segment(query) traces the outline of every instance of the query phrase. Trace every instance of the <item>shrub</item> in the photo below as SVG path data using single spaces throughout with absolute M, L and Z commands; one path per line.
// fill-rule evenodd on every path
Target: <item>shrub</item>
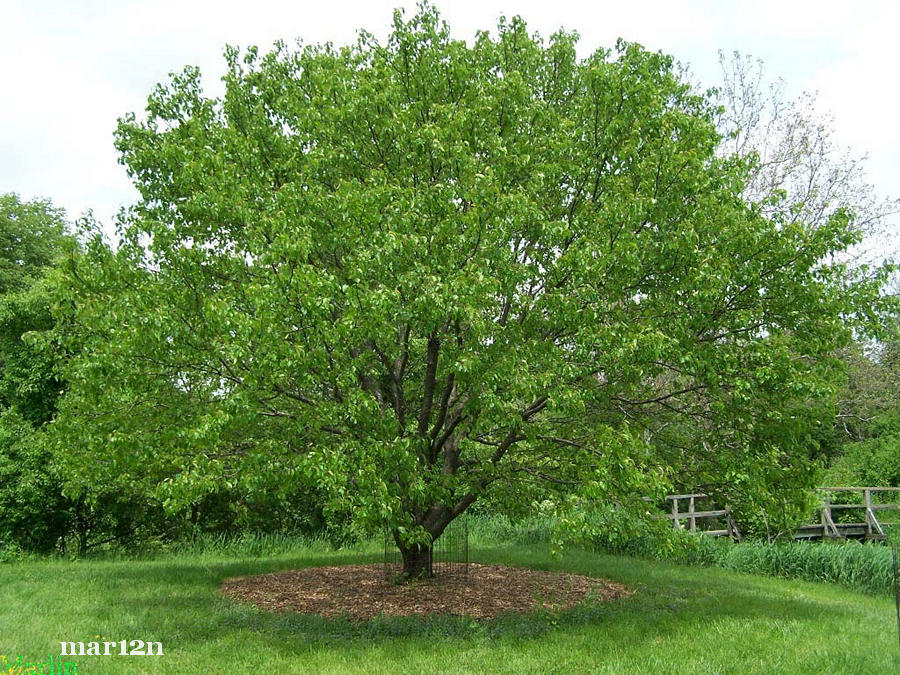
M 860 485 L 885 487 L 892 486 L 900 486 L 900 430 L 893 433 L 844 446 L 844 454 L 836 460 L 827 473 L 827 480 L 834 485 Z

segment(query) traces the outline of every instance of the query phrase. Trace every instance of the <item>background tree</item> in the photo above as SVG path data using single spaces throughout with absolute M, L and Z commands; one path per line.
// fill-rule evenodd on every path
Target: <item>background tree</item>
M 131 115 L 120 121 L 116 145 L 143 198 L 123 220 L 115 253 L 96 238 L 84 259 L 69 270 L 88 347 L 67 372 L 73 385 L 55 426 L 73 481 L 141 486 L 176 508 L 226 487 L 277 495 L 300 484 L 316 484 L 328 494 L 328 512 L 367 527 L 391 527 L 409 578 L 431 573 L 430 545 L 450 522 L 488 491 L 512 494 L 536 482 L 594 499 L 644 504 L 636 497 L 660 491 L 683 471 L 721 481 L 758 480 L 804 445 L 808 420 L 786 404 L 828 390 L 826 359 L 858 323 L 887 311 L 878 275 L 868 278 L 828 259 L 860 238 L 842 211 L 815 226 L 763 212 L 743 198 L 754 162 L 720 154 L 714 105 L 678 78 L 671 58 L 625 43 L 578 61 L 573 34 L 558 32 L 545 43 L 518 19 L 501 21 L 496 34 L 480 33 L 471 45 L 453 39 L 433 8 L 425 5 L 407 22 L 399 13 L 385 45 L 364 33 L 353 47 L 312 46 L 293 52 L 282 45 L 269 54 L 228 49 L 224 98 L 204 97 L 198 70 L 189 68 L 152 92 L 144 119 Z M 662 433 L 687 444 L 653 442 Z
M 855 227 L 869 236 L 868 243 L 885 240 L 890 217 L 900 212 L 900 200 L 879 196 L 873 186 L 866 182 L 865 158 L 835 141 L 833 117 L 820 111 L 814 93 L 804 92 L 792 99 L 785 94 L 783 81 L 768 79 L 762 61 L 738 52 L 727 54 L 719 52 L 722 80 L 713 95 L 722 109 L 716 123 L 723 137 L 720 152 L 726 156 L 734 155 L 754 158 L 745 189 L 748 200 L 758 204 L 765 215 L 814 227 L 824 224 L 841 209 L 852 213 Z M 892 251 L 868 250 L 865 257 L 879 259 Z
M 841 356 L 846 366 L 846 372 L 836 398 L 836 425 L 822 438 L 822 446 L 829 465 L 824 480 L 832 485 L 900 486 L 900 389 L 897 384 L 900 380 L 900 344 L 895 340 L 864 348 L 858 344 L 841 352 Z
M 881 197 L 866 179 L 866 158 L 837 143 L 833 118 L 820 110 L 815 93 L 804 92 L 793 99 L 786 95 L 784 81 L 770 79 L 762 61 L 738 52 L 720 54 L 721 80 L 713 95 L 721 110 L 716 122 L 722 137 L 719 151 L 722 156 L 736 155 L 752 160 L 744 192 L 746 200 L 756 203 L 765 216 L 785 222 L 801 222 L 814 229 L 843 211 L 853 218 L 853 227 L 865 234 L 865 240 L 839 255 L 857 265 L 898 257 L 892 220 L 900 207 L 899 200 Z M 855 345 L 836 354 L 832 379 L 838 386 L 831 401 L 825 399 L 797 401 L 796 406 L 811 415 L 815 425 L 809 440 L 809 457 L 802 459 L 796 457 L 779 471 L 780 481 L 767 481 L 766 488 L 751 484 L 740 490 L 732 485 L 727 498 L 742 518 L 745 530 L 753 531 L 763 524 L 767 534 L 792 531 L 803 515 L 810 480 L 823 480 L 814 469 L 840 455 L 842 443 L 861 432 L 877 406 L 890 405 L 891 394 L 880 384 L 879 366 L 862 352 L 873 352 L 872 344 L 865 348 Z
M 65 217 L 62 210 L 54 207 L 48 200 L 37 200 L 22 202 L 15 193 L 0 194 L 0 294 L 24 290 L 43 274 L 44 270 L 60 257 L 63 244 L 68 239 Z
M 49 451 L 39 443 L 39 429 L 53 417 L 63 385 L 58 372 L 56 344 L 49 331 L 54 327 L 50 298 L 44 277 L 73 243 L 62 211 L 46 200 L 22 201 L 14 194 L 0 195 L 0 544 L 41 551 L 52 550 L 68 530 L 73 504 L 62 496 L 62 480 Z

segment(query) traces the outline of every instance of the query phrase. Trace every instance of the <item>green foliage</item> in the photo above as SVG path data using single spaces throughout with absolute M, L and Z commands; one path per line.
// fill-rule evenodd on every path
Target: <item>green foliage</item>
M 158 521 L 159 508 L 122 490 L 99 490 L 90 501 L 63 493 L 63 471 L 46 440 L 45 429 L 54 417 L 67 384 L 60 369 L 68 356 L 80 348 L 77 342 L 62 343 L 73 321 L 72 299 L 56 276 L 57 265 L 65 258 L 79 255 L 77 241 L 69 232 L 61 211 L 45 201 L 20 202 L 14 194 L 0 196 L 0 387 L 0 547 L 7 558 L 29 553 L 85 551 L 104 542 L 134 543 L 139 527 Z
M 552 515 L 545 513 L 537 513 L 523 518 L 511 518 L 503 514 L 492 515 L 482 514 L 468 516 L 468 530 L 471 547 L 486 547 L 494 545 L 509 545 L 513 544 L 526 546 L 538 544 L 549 544 L 555 536 L 556 522 Z
M 825 475 L 827 484 L 838 486 L 861 486 L 894 487 L 900 486 L 900 433 L 895 432 L 844 445 L 842 455 L 834 462 Z
M 73 328 L 73 298 L 69 289 L 59 284 L 55 265 L 69 255 L 69 267 L 80 254 L 74 238 L 66 234 L 61 212 L 46 202 L 21 203 L 12 195 L 0 196 L 0 245 L 0 273 L 6 291 L 0 294 L 0 529 L 0 548 L 4 557 L 16 557 L 29 552 L 83 554 L 99 546 L 147 547 L 200 532 L 233 533 L 242 528 L 270 532 L 310 532 L 324 530 L 316 493 L 304 487 L 280 496 L 258 494 L 252 498 L 223 486 L 180 512 L 165 515 L 160 499 L 125 484 L 99 485 L 89 491 L 63 495 L 63 473 L 43 432 L 53 417 L 67 384 L 60 371 L 67 358 L 82 351 L 83 338 Z M 336 527 L 328 534 L 337 539 L 345 535 Z
M 40 279 L 24 290 L 0 296 L 0 361 L 4 365 L 0 377 L 0 404 L 8 408 L 14 408 L 35 427 L 39 427 L 54 417 L 59 397 L 64 389 L 58 367 L 62 354 L 52 331 L 55 326 L 55 321 L 51 313 L 51 296 L 46 279 Z
M 896 386 L 900 377 L 900 362 L 897 357 L 898 349 L 898 335 L 884 342 L 876 349 L 870 348 L 867 353 L 858 345 L 843 351 L 841 357 L 844 372 L 840 373 L 842 384 L 837 396 L 838 418 L 832 437 L 825 440 L 830 456 L 839 455 L 843 444 L 862 440 L 900 431 L 900 389 Z M 900 329 L 900 323 L 894 328 Z
M 137 556 L 158 558 L 174 555 L 193 557 L 212 557 L 261 558 L 304 550 L 319 550 L 325 552 L 335 548 L 335 542 L 325 537 L 245 530 L 235 534 L 201 532 L 191 537 L 171 542 L 164 548 L 154 551 L 140 551 Z
M 900 487 L 900 388 L 896 385 L 900 379 L 899 341 L 895 338 L 884 342 L 865 355 L 858 350 L 849 351 L 842 356 L 847 365 L 847 379 L 838 396 L 839 423 L 825 443 L 830 461 L 823 480 L 828 486 Z M 862 504 L 863 496 L 859 493 L 846 492 L 830 495 L 835 503 Z M 862 510 L 835 511 L 834 517 L 839 522 L 851 522 L 861 519 Z M 898 519 L 895 511 L 881 511 L 877 515 L 883 526 L 892 525 Z M 876 503 L 880 501 L 893 502 L 893 495 L 874 493 Z
M 408 551 L 429 543 L 456 516 L 489 492 L 508 505 L 540 483 L 553 500 L 562 492 L 639 509 L 632 496 L 661 493 L 674 480 L 703 484 L 741 484 L 748 492 L 789 477 L 809 482 L 806 466 L 815 414 L 797 403 L 831 393 L 829 356 L 859 329 L 876 328 L 894 306 L 879 291 L 886 273 L 830 262 L 860 237 L 844 209 L 815 226 L 764 214 L 742 198 L 752 161 L 717 155 L 716 107 L 682 80 L 672 58 L 623 42 L 579 61 L 573 33 L 532 36 L 520 19 L 502 19 L 495 34 L 481 33 L 471 45 L 453 39 L 435 10 L 425 3 L 408 21 L 399 12 L 385 44 L 365 33 L 350 47 L 312 46 L 293 52 L 282 44 L 269 54 L 228 48 L 224 97 L 205 97 L 198 70 L 189 67 L 152 92 L 145 116 L 128 115 L 120 122 L 115 143 L 143 199 L 124 217 L 114 250 L 95 232 L 85 255 L 66 270 L 77 316 L 70 338 L 85 345 L 65 371 L 71 386 L 52 429 L 74 491 L 107 490 L 150 495 L 174 514 L 222 491 L 279 499 L 302 484 L 322 490 L 325 515 L 364 528 L 393 527 Z
M 811 488 L 820 484 L 822 474 L 821 465 L 816 461 L 793 456 L 787 466 L 775 466 L 763 480 L 753 484 L 748 481 L 723 491 L 723 504 L 728 506 L 735 521 L 740 523 L 742 534 L 749 537 L 773 541 L 790 536 L 801 525 L 814 521 L 817 517 L 820 496 Z
M 748 542 L 730 547 L 717 563 L 720 566 L 738 571 L 789 578 L 831 582 L 872 593 L 889 593 L 893 586 L 892 561 L 890 547 L 878 544 L 862 544 L 857 542 L 835 543 L 821 543 L 795 542 L 776 544 L 767 544 L 759 542 Z
M 886 531 L 888 545 L 893 546 L 898 548 L 898 554 L 900 554 L 900 527 L 894 526 Z
M 75 248 L 75 240 L 68 232 L 62 212 L 45 201 L 21 202 L 14 194 L 0 195 L 0 365 L 0 407 L 14 408 L 36 427 L 50 420 L 54 413 L 62 387 L 57 368 L 60 350 L 55 337 L 51 331 L 56 323 L 52 315 L 53 293 L 46 275 L 60 259 Z
M 23 202 L 14 193 L 0 194 L 0 296 L 25 289 L 58 259 L 68 239 L 66 223 L 63 211 L 54 207 L 46 200 Z
M 592 508 L 577 504 L 573 504 L 554 519 L 552 529 L 556 546 L 560 547 L 564 544 L 574 544 L 582 547 L 621 552 L 630 552 L 638 550 L 649 541 L 659 544 L 662 551 L 667 546 L 676 546 L 676 540 L 668 536 L 672 529 L 667 521 L 650 517 L 649 508 L 642 514 L 613 505 Z
M 60 352 L 53 330 L 55 323 L 51 313 L 52 295 L 48 288 L 47 272 L 75 243 L 67 231 L 62 211 L 45 201 L 22 202 L 13 194 L 0 195 L 0 522 L 0 548 L 7 557 L 17 555 L 19 551 L 51 552 L 69 530 L 72 503 L 62 496 L 62 482 L 60 472 L 49 451 L 42 443 L 39 428 L 53 418 L 63 386 L 57 368 Z
M 728 539 L 676 530 L 666 520 L 646 520 L 617 508 L 583 512 L 578 517 L 559 520 L 547 514 L 538 514 L 516 521 L 500 516 L 482 516 L 469 519 L 469 530 L 474 546 L 485 546 L 495 543 L 529 546 L 537 544 L 562 543 L 584 549 L 693 566 L 712 566 L 753 574 L 836 583 L 865 592 L 882 594 L 890 592 L 893 580 L 890 546 L 857 542 L 833 543 L 744 541 L 737 544 Z
M 0 549 L 11 548 L 47 553 L 54 550 L 58 540 L 68 532 L 71 504 L 61 495 L 61 479 L 49 453 L 37 440 L 34 427 L 13 408 L 0 412 Z

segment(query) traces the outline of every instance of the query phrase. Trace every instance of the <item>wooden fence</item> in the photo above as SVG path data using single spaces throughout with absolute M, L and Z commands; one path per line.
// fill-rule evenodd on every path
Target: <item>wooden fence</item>
M 697 500 L 710 499 L 709 495 L 702 493 L 679 495 L 668 495 L 665 499 L 671 503 L 671 511 L 666 517 L 672 520 L 674 527 L 681 529 L 685 527 L 682 521 L 686 521 L 690 532 L 700 532 L 713 536 L 726 536 L 741 541 L 741 535 L 729 509 L 717 509 L 697 511 L 696 504 Z M 725 529 L 710 529 L 698 528 L 698 520 L 706 521 L 702 524 L 707 524 L 708 519 L 716 519 L 725 523 Z M 685 501 L 687 508 L 682 508 Z
M 886 535 L 883 522 L 879 520 L 877 513 L 892 510 L 900 510 L 900 488 L 890 487 L 826 487 L 818 489 L 822 495 L 820 510 L 820 522 L 801 526 L 793 537 L 797 539 L 844 539 L 851 538 L 884 540 Z M 834 496 L 842 493 L 861 494 L 861 503 L 834 503 Z M 858 516 L 851 522 L 842 522 L 834 520 L 838 512 L 860 513 L 861 520 Z M 891 501 L 874 499 L 875 495 L 883 495 L 894 497 Z
M 900 487 L 824 487 L 817 490 L 822 494 L 819 522 L 800 526 L 792 536 L 796 539 L 863 539 L 882 540 L 886 538 L 884 521 L 878 518 L 877 513 L 890 510 L 900 510 Z M 664 516 L 672 521 L 673 527 L 714 536 L 725 536 L 741 541 L 741 534 L 729 508 L 709 508 L 697 510 L 697 501 L 713 499 L 706 493 L 686 494 L 668 495 L 665 500 L 670 504 L 668 513 Z M 834 502 L 834 495 L 842 493 L 861 494 L 861 502 L 853 503 Z M 850 513 L 861 512 L 861 520 L 855 519 L 851 522 L 842 522 L 842 518 L 835 521 L 836 512 Z M 707 529 L 711 520 L 721 525 L 724 521 L 725 528 Z M 890 502 L 884 495 L 895 497 Z M 877 494 L 883 499 L 876 499 Z

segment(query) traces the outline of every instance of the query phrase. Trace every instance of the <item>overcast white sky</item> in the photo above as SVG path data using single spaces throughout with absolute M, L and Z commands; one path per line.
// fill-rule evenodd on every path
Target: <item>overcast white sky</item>
M 0 79 L 0 192 L 14 191 L 24 198 L 49 197 L 75 218 L 89 208 L 104 222 L 136 196 L 118 162 L 111 137 L 118 117 L 129 111 L 141 111 L 150 88 L 187 64 L 198 65 L 213 88 L 223 71 L 222 49 L 225 44 L 268 46 L 276 39 L 345 43 L 353 40 L 359 27 L 386 36 L 394 6 L 413 8 L 415 3 L 396 0 L 349 1 L 221 0 L 0 0 L 0 62 L 5 63 Z M 471 38 L 478 29 L 493 28 L 500 14 L 522 14 L 531 29 L 548 35 L 557 28 L 575 29 L 582 35 L 580 53 L 613 45 L 618 36 L 673 54 L 707 84 L 715 84 L 718 73 L 717 50 L 738 50 L 764 59 L 768 75 L 783 77 L 790 93 L 817 91 L 822 110 L 834 114 L 837 141 L 869 155 L 868 178 L 883 196 L 900 197 L 900 91 L 897 86 L 897 31 L 900 26 L 900 3 L 886 1 L 778 0 L 731 1 L 701 0 L 580 0 L 440 0 L 436 3 L 458 37 Z M 900 257 L 900 225 L 895 218 L 890 227 L 894 236 L 883 239 L 884 253 Z

